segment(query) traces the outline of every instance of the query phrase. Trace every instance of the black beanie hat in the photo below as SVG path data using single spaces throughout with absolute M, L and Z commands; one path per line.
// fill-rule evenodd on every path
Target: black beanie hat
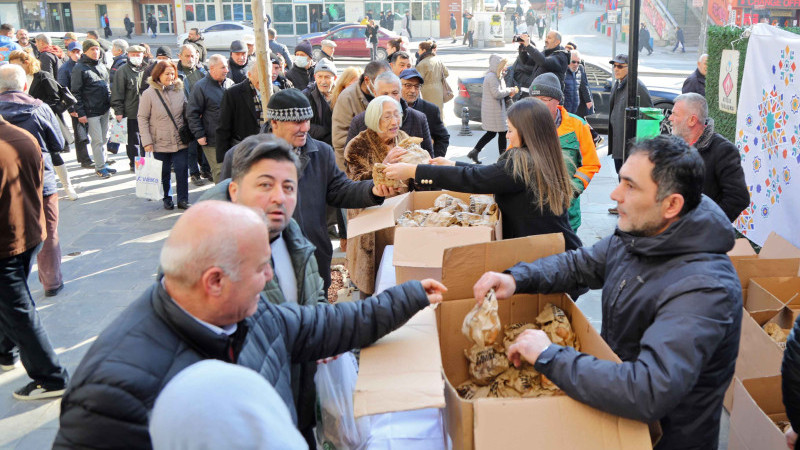
M 267 106 L 267 117 L 269 120 L 284 121 L 303 121 L 313 119 L 313 111 L 309 101 L 305 95 L 304 96 L 300 90 L 293 88 L 278 91 L 271 96 Z

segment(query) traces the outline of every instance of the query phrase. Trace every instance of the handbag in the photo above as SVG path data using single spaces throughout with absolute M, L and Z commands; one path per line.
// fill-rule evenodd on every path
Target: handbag
M 447 82 L 443 71 L 442 73 L 442 82 L 444 90 L 443 91 L 443 103 L 447 103 L 448 102 L 454 98 L 454 93 L 453 91 Z
M 62 86 L 58 84 L 59 87 L 58 92 L 58 100 L 53 107 L 53 109 L 56 114 L 60 114 L 66 111 L 77 103 L 77 99 L 76 98 L 67 87 Z
M 167 113 L 174 126 L 178 132 L 181 143 L 188 145 L 190 143 L 194 140 L 194 136 L 188 126 L 185 122 L 182 127 L 179 128 L 170 110 L 165 101 L 158 90 L 155 90 L 156 94 L 159 98 Z

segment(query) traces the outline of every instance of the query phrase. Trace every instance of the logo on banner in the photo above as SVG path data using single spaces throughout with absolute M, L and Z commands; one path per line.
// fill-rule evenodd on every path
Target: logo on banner
M 722 81 L 719 85 L 719 110 L 733 114 L 737 113 L 737 91 L 739 64 L 739 51 L 733 50 L 723 50 L 720 65 L 720 77 Z

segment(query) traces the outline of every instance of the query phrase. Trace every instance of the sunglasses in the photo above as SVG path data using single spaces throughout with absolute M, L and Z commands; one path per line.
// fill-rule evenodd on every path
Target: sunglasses
M 613 64 L 613 67 L 619 69 L 623 69 L 627 67 L 627 65 L 625 64 Z
M 580 61 L 571 61 L 570 64 L 579 64 Z

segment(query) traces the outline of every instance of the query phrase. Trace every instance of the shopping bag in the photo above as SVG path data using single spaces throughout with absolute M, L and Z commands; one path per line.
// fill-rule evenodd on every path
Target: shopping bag
M 350 352 L 346 352 L 334 360 L 324 364 L 318 364 L 315 376 L 315 381 L 319 403 L 318 414 L 318 423 L 316 428 L 317 440 L 324 449 L 351 450 L 360 448 L 369 438 L 368 420 L 354 419 L 353 396 L 357 379 L 358 365 L 354 355 Z
M 156 201 L 161 200 L 164 196 L 161 178 L 162 162 L 154 158 L 151 153 L 147 153 L 145 157 L 137 157 L 136 162 L 136 197 Z
M 111 122 L 110 131 L 110 135 L 109 142 L 116 143 L 124 145 L 128 143 L 127 120 L 117 121 L 114 117 L 109 121 Z

